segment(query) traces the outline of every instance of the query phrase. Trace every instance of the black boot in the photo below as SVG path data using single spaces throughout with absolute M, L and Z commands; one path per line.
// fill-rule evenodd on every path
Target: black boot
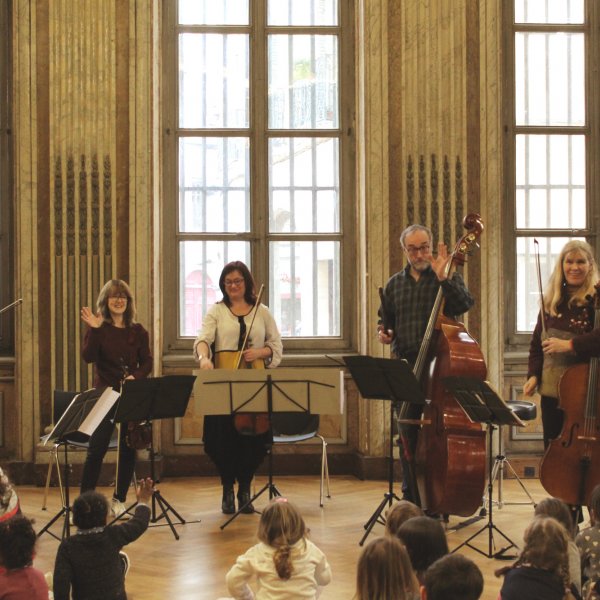
M 233 485 L 223 485 L 222 508 L 222 512 L 225 514 L 231 514 L 235 513 L 235 497 L 234 492 Z
M 251 514 L 255 512 L 253 505 L 250 502 L 251 497 L 250 492 L 250 484 L 240 484 L 238 490 L 237 497 L 238 501 L 238 505 L 241 512 L 245 514 Z

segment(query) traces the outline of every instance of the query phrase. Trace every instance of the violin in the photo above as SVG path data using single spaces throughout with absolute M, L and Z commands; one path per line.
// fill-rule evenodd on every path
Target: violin
M 244 360 L 243 353 L 248 347 L 249 338 L 260 303 L 264 289 L 264 285 L 261 285 L 254 308 L 254 311 L 251 322 L 246 332 L 241 348 L 236 351 L 220 351 L 215 354 L 215 364 L 216 368 L 232 369 L 265 369 L 265 364 L 262 358 L 256 359 L 250 363 Z M 268 413 L 244 413 L 238 412 L 233 415 L 233 421 L 235 429 L 242 435 L 259 435 L 269 432 L 271 425 Z

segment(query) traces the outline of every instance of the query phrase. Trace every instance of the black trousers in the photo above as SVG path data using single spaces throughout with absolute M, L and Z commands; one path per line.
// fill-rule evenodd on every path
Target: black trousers
M 84 464 L 81 485 L 81 493 L 95 489 L 98 481 L 103 460 L 108 448 L 115 426 L 108 414 L 90 438 L 86 459 Z M 133 477 L 135 468 L 136 450 L 126 445 L 125 438 L 127 428 L 125 423 L 121 427 L 118 466 L 118 478 L 114 497 L 125 503 L 129 486 Z
M 563 427 L 564 415 L 563 411 L 558 408 L 558 399 L 552 397 L 542 396 L 541 401 L 543 433 L 544 448 L 546 449 L 551 441 L 559 436 Z
M 232 485 L 237 481 L 241 487 L 249 487 L 256 471 L 262 462 L 272 444 L 272 431 L 259 435 L 242 435 L 235 428 L 233 424 L 233 417 L 229 415 L 213 416 L 204 417 L 204 432 L 203 439 L 206 453 L 216 465 L 223 485 Z

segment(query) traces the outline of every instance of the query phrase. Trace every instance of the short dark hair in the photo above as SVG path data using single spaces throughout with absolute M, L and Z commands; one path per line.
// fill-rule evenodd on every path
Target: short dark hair
M 23 568 L 32 564 L 34 549 L 37 538 L 36 534 L 33 528 L 33 521 L 21 515 L 16 515 L 4 521 L 0 522 L 0 563 L 8 570 Z
M 410 557 L 412 566 L 417 575 L 420 579 L 423 572 L 435 561 L 449 552 L 445 532 L 439 520 L 429 517 L 423 516 L 410 518 L 401 525 L 396 535 L 404 544 Z
M 434 562 L 423 574 L 423 584 L 427 593 L 427 600 L 478 600 L 482 594 L 484 583 L 481 571 L 471 559 L 459 554 L 447 554 Z
M 108 512 L 108 502 L 104 495 L 94 491 L 87 491 L 82 494 L 74 501 L 73 508 L 73 524 L 80 529 L 89 529 L 105 526 Z

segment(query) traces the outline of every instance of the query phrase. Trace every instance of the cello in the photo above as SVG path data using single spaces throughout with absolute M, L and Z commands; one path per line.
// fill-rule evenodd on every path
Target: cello
M 249 338 L 260 303 L 264 289 L 264 285 L 261 285 L 256 301 L 251 322 L 246 332 L 241 348 L 235 351 L 225 350 L 215 353 L 215 364 L 216 368 L 229 369 L 265 369 L 265 364 L 262 358 L 256 359 L 249 363 L 244 360 L 243 353 L 248 347 Z M 246 435 L 260 435 L 266 433 L 270 430 L 270 422 L 268 413 L 245 413 L 239 412 L 234 414 L 233 419 L 234 428 L 241 434 Z
M 600 358 L 594 356 L 589 363 L 582 363 L 569 367 L 559 380 L 559 406 L 564 414 L 563 427 L 560 436 L 551 441 L 542 459 L 540 467 L 540 480 L 546 492 L 572 505 L 589 505 L 593 488 L 600 482 L 600 430 L 597 422 L 598 402 L 600 398 Z M 595 285 L 594 308 L 594 330 L 600 329 L 600 281 Z
M 484 358 L 476 341 L 471 337 L 462 323 L 443 315 L 444 297 L 440 286 L 413 371 L 425 391 L 427 402 L 423 415 L 423 422 L 417 444 L 416 463 L 424 468 L 418 477 L 419 495 L 423 502 L 422 508 L 432 513 L 449 514 L 468 516 L 474 513 L 480 505 L 485 485 L 486 463 L 486 438 L 480 424 L 471 422 L 457 401 L 444 387 L 442 381 L 447 376 L 475 377 L 484 380 L 487 372 Z M 463 264 L 471 247 L 476 244 L 483 230 L 483 225 L 479 214 L 468 214 L 462 222 L 467 232 L 456 244 L 447 267 L 447 275 L 453 266 Z

